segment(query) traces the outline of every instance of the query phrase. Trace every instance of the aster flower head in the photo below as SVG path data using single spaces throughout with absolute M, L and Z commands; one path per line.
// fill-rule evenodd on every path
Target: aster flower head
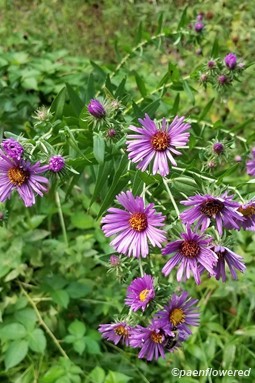
M 217 80 L 219 85 L 223 85 L 222 86 L 227 84 L 229 81 L 228 77 L 226 75 L 222 74 L 218 76 Z
M 166 235 L 165 231 L 158 228 L 164 226 L 165 217 L 161 213 L 157 213 L 154 208 L 154 204 L 152 203 L 145 205 L 142 197 L 134 197 L 130 191 L 119 193 L 116 199 L 125 209 L 113 208 L 108 209 L 108 214 L 102 220 L 103 225 L 102 230 L 107 237 L 117 234 L 115 238 L 111 243 L 111 244 L 117 252 L 132 256 L 139 258 L 140 256 L 145 257 L 149 254 L 148 240 L 154 248 L 156 246 L 161 247 L 162 242 L 166 240 Z
M 12 138 L 9 138 L 2 141 L 1 146 L 3 150 L 8 157 L 13 159 L 20 160 L 23 155 L 24 151 L 24 149 L 22 145 L 19 142 Z
M 237 58 L 235 54 L 231 53 L 230 53 L 226 55 L 224 59 L 225 65 L 231 70 L 235 69 L 237 62 Z
M 111 255 L 109 261 L 111 266 L 115 267 L 119 266 L 121 261 L 119 256 L 113 255 Z
M 88 112 L 94 117 L 98 119 L 101 119 L 105 117 L 106 113 L 106 111 L 104 107 L 100 101 L 96 99 L 91 99 L 88 105 Z
M 139 325 L 132 329 L 130 336 L 130 346 L 134 348 L 141 348 L 141 349 L 138 355 L 139 358 L 144 358 L 150 361 L 154 359 L 158 359 L 160 356 L 164 358 L 165 356 L 164 348 L 164 344 L 167 340 L 167 336 L 171 336 L 174 337 L 174 333 L 166 334 L 164 332 L 153 320 L 149 326 L 145 328 Z
M 185 332 L 187 335 L 191 334 L 190 326 L 199 326 L 199 311 L 197 305 L 198 299 L 193 299 L 189 296 L 188 292 L 183 291 L 180 296 L 173 294 L 173 295 L 169 302 L 164 308 L 164 309 L 155 314 L 155 321 L 164 331 L 168 332 L 176 330 Z
M 39 175 L 47 170 L 47 166 L 41 166 L 39 161 L 32 165 L 30 162 L 22 160 L 11 159 L 0 152 L 0 201 L 3 202 L 10 197 L 13 190 L 17 190 L 20 196 L 23 200 L 26 207 L 32 206 L 35 202 L 35 194 L 38 194 L 43 197 L 43 193 L 47 191 L 47 188 L 42 184 L 48 184 L 48 179 Z
M 129 339 L 131 327 L 125 322 L 120 322 L 116 323 L 106 324 L 101 324 L 99 327 L 98 331 L 101 333 L 103 338 L 114 343 L 116 345 L 120 343 L 129 346 Z
M 197 15 L 197 19 L 196 17 L 197 21 L 202 21 L 204 16 L 204 14 L 205 13 L 201 12 Z
M 207 66 L 210 70 L 211 69 L 215 68 L 216 64 L 217 63 L 213 60 L 209 60 L 207 64 Z
M 65 165 L 65 161 L 63 157 L 60 155 L 54 155 L 56 156 L 52 156 L 49 161 L 49 170 L 55 173 L 59 173 L 63 169 Z
M 240 155 L 236 155 L 235 157 L 235 161 L 238 162 L 242 162 L 242 157 Z
M 177 275 L 177 281 L 179 282 L 190 278 L 191 274 L 193 274 L 196 283 L 200 285 L 201 281 L 200 277 L 203 266 L 210 274 L 214 274 L 213 267 L 217 260 L 217 257 L 213 251 L 209 248 L 212 238 L 204 235 L 193 232 L 189 226 L 187 226 L 187 232 L 181 234 L 182 239 L 177 240 L 170 243 L 162 250 L 162 254 L 165 255 L 176 253 L 165 265 L 162 270 L 162 272 L 166 277 L 173 269 L 173 268 L 179 264 Z
M 232 251 L 228 248 L 224 246 L 222 246 L 218 245 L 213 247 L 213 251 L 217 254 L 218 260 L 215 266 L 214 267 L 215 273 L 215 277 L 217 280 L 222 279 L 223 282 L 227 281 L 226 280 L 226 276 L 225 265 L 227 264 L 231 273 L 233 279 L 237 279 L 237 275 L 235 270 L 239 270 L 239 271 L 243 272 L 247 269 L 246 268 L 243 262 L 243 258 Z
M 204 24 L 200 21 L 196 22 L 194 25 L 194 29 L 197 33 L 201 33 L 204 28 Z
M 191 207 L 180 214 L 180 217 L 183 222 L 187 224 L 192 224 L 197 221 L 197 227 L 201 227 L 202 232 L 207 229 L 212 221 L 215 221 L 216 228 L 221 236 L 223 232 L 223 226 L 229 229 L 239 229 L 239 223 L 244 220 L 241 215 L 237 210 L 240 205 L 231 198 L 234 196 L 228 196 L 227 191 L 217 198 L 209 194 L 203 195 L 197 195 L 190 197 L 187 200 L 179 202 L 186 206 Z
M 242 228 L 246 230 L 255 231 L 255 200 L 253 200 L 245 204 L 239 206 L 238 211 L 239 212 L 240 212 L 243 217 L 243 221 L 240 224 Z
M 127 290 L 127 296 L 125 300 L 125 304 L 131 307 L 132 310 L 135 311 L 142 309 L 142 311 L 144 311 L 149 303 L 155 296 L 155 292 L 153 282 L 153 277 L 150 275 L 144 275 L 143 277 L 134 279 L 129 286 Z
M 177 115 L 169 125 L 164 117 L 161 124 L 157 124 L 146 114 L 144 119 L 138 119 L 142 127 L 131 126 L 128 128 L 137 134 L 131 134 L 127 136 L 127 150 L 129 153 L 129 158 L 133 163 L 138 163 L 137 168 L 143 171 L 147 169 L 150 163 L 153 162 L 152 174 L 160 173 L 162 177 L 169 174 L 169 170 L 168 159 L 172 165 L 177 166 L 176 162 L 173 155 L 182 155 L 176 148 L 177 147 L 185 146 L 188 141 L 190 133 L 186 131 L 190 128 L 190 124 L 184 122 L 184 117 L 178 117 Z
M 220 142 L 215 142 L 213 145 L 213 151 L 218 155 L 222 154 L 224 151 L 224 144 Z

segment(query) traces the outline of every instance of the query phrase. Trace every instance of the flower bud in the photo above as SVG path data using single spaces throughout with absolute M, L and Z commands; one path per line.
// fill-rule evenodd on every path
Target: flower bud
M 57 173 L 61 171 L 64 167 L 65 165 L 65 161 L 63 157 L 59 155 L 57 155 L 52 157 L 51 156 L 49 163 L 49 170 L 50 170 L 55 173 Z
M 103 105 L 99 101 L 95 99 L 91 99 L 89 104 L 88 105 L 88 111 L 92 116 L 97 118 L 100 119 L 105 117 L 106 113 L 106 112 Z
M 222 143 L 218 142 L 213 145 L 213 150 L 215 153 L 219 155 L 223 153 L 224 149 L 224 145 Z
M 194 30 L 198 33 L 202 32 L 202 31 L 204 28 L 204 24 L 201 22 L 196 22 L 194 26 Z
M 235 69 L 237 62 L 237 58 L 235 54 L 231 53 L 229 53 L 229 54 L 225 56 L 224 61 L 226 66 L 231 70 Z

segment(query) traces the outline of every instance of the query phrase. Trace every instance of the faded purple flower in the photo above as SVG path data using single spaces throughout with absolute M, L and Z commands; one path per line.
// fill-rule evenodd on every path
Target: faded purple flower
M 235 69 L 237 62 L 237 58 L 235 54 L 231 53 L 230 53 L 226 55 L 224 59 L 225 65 L 231 70 Z
M 255 148 L 253 148 L 251 153 L 253 158 L 254 159 L 249 160 L 246 164 L 247 172 L 248 175 L 255 176 Z
M 123 206 L 125 210 L 117 208 L 112 208 L 108 209 L 109 214 L 106 215 L 102 220 L 103 225 L 102 229 L 107 237 L 117 234 L 115 239 L 111 243 L 117 252 L 122 253 L 139 258 L 140 256 L 145 257 L 149 254 L 148 239 L 153 246 L 161 247 L 162 242 L 166 240 L 166 235 L 165 231 L 158 228 L 164 226 L 165 217 L 161 213 L 157 213 L 154 208 L 154 204 L 150 203 L 146 207 L 142 197 L 134 197 L 130 191 L 123 192 L 116 196 L 117 201 Z
M 209 60 L 207 64 L 208 68 L 211 69 L 215 68 L 216 64 L 217 63 L 213 60 Z
M 204 24 L 202 22 L 198 21 L 199 22 L 196 22 L 194 26 L 194 30 L 198 33 L 202 32 L 202 31 L 204 28 Z
M 222 235 L 224 226 L 228 229 L 239 229 L 240 222 L 244 220 L 241 215 L 237 210 L 239 204 L 233 201 L 232 196 L 228 196 L 227 192 L 218 197 L 213 196 L 208 194 L 204 195 L 197 195 L 190 197 L 187 200 L 179 202 L 186 206 L 190 206 L 191 208 L 181 213 L 180 217 L 183 222 L 187 224 L 192 224 L 197 221 L 197 227 L 201 227 L 202 232 L 207 229 L 212 221 L 215 219 L 216 227 L 220 235 Z
M 166 276 L 170 273 L 175 266 L 179 265 L 177 276 L 177 281 L 179 282 L 190 278 L 192 273 L 197 284 L 200 284 L 201 264 L 210 274 L 214 274 L 213 267 L 217 260 L 217 257 L 209 247 L 210 242 L 212 241 L 212 237 L 205 237 L 202 233 L 201 235 L 194 232 L 187 226 L 187 232 L 181 234 L 182 239 L 171 242 L 162 250 L 162 254 L 165 255 L 176 253 L 165 265 L 162 270 L 162 273 Z
M 16 140 L 12 138 L 9 138 L 2 141 L 1 146 L 7 156 L 13 159 L 20 160 L 23 154 L 24 150 L 23 146 L 17 141 Z
M 213 246 L 213 251 L 217 254 L 218 260 L 218 261 L 214 268 L 215 272 L 215 277 L 217 280 L 222 279 L 223 282 L 227 281 L 226 280 L 225 263 L 227 264 L 230 270 L 233 279 L 237 279 L 237 275 L 235 269 L 239 270 L 239 271 L 243 272 L 247 269 L 246 268 L 243 262 L 243 258 L 240 256 L 236 254 L 226 247 L 217 245 L 219 246 Z
M 108 130 L 107 133 L 107 137 L 111 138 L 115 137 L 117 133 L 115 129 L 112 128 Z
M 223 153 L 224 151 L 224 146 L 221 142 L 218 142 L 214 143 L 213 147 L 213 151 L 217 154 L 219 155 Z
M 10 197 L 13 190 L 16 189 L 20 196 L 23 200 L 26 207 L 32 206 L 35 202 L 35 194 L 38 194 L 43 197 L 43 193 L 47 191 L 47 188 L 41 184 L 48 184 L 48 179 L 39 175 L 47 170 L 47 166 L 42 166 L 41 168 L 40 162 L 33 164 L 27 161 L 14 159 L 10 159 L 2 153 L 0 153 L 0 201 L 3 202 Z
M 102 324 L 100 325 L 98 330 L 102 335 L 103 338 L 114 343 L 116 345 L 119 343 L 124 344 L 129 347 L 129 338 L 131 327 L 124 322 L 118 322 L 120 323 Z
M 246 204 L 240 205 L 240 206 L 237 211 L 241 213 L 243 217 L 243 221 L 240 224 L 242 228 L 246 230 L 255 231 L 255 200 L 253 200 Z
M 119 257 L 115 255 L 111 255 L 109 261 L 112 267 L 113 266 L 115 267 L 120 265 L 120 259 Z
M 202 21 L 204 16 L 204 14 L 205 13 L 201 12 L 197 15 L 197 21 Z
M 196 305 L 198 301 L 197 299 L 193 299 L 189 296 L 188 292 L 184 291 L 180 296 L 173 294 L 173 295 L 168 304 L 169 305 L 164 306 L 164 309 L 160 311 L 155 314 L 155 323 L 160 327 L 166 332 L 174 331 L 176 329 L 185 331 L 187 334 L 191 334 L 190 326 L 199 326 L 199 311 Z
M 127 290 L 127 296 L 125 300 L 125 304 L 129 306 L 130 306 L 133 311 L 136 311 L 140 309 L 145 310 L 148 304 L 155 296 L 155 292 L 153 284 L 153 279 L 151 275 L 144 275 L 143 277 L 137 278 L 132 281 Z
M 144 119 L 138 119 L 143 128 L 138 128 L 134 126 L 130 126 L 129 129 L 137 133 L 136 134 L 128 135 L 127 138 L 127 150 L 129 153 L 129 158 L 133 163 L 138 163 L 137 168 L 145 172 L 149 165 L 153 161 L 153 165 L 152 174 L 160 173 L 163 177 L 169 174 L 169 170 L 168 159 L 172 165 L 177 166 L 176 162 L 172 154 L 177 155 L 181 155 L 181 152 L 177 151 L 176 147 L 185 146 L 189 138 L 190 133 L 185 131 L 190 128 L 190 124 L 184 122 L 184 117 L 178 117 L 177 115 L 169 126 L 165 118 L 162 120 L 162 124 L 159 126 L 146 114 Z
M 158 359 L 160 356 L 164 358 L 165 356 L 164 348 L 164 344 L 169 336 L 174 337 L 174 333 L 166 334 L 163 331 L 158 325 L 152 322 L 149 326 L 145 328 L 139 325 L 132 329 L 130 333 L 130 346 L 134 348 L 141 348 L 141 349 L 138 355 L 139 358 L 144 358 L 150 361 L 154 359 Z
M 202 83 L 203 83 L 207 81 L 208 79 L 208 75 L 204 73 L 202 75 L 201 73 L 200 80 Z
M 56 156 L 52 156 L 49 161 L 49 170 L 55 173 L 57 173 L 61 171 L 64 167 L 65 166 L 65 162 L 64 158 L 60 155 L 54 155 Z
M 225 75 L 219 75 L 217 81 L 218 79 L 218 83 L 221 85 L 224 85 L 228 83 L 229 81 L 228 77 Z
M 98 119 L 104 118 L 106 114 L 106 111 L 104 107 L 99 100 L 93 99 L 91 99 L 88 105 L 88 112 L 94 117 Z

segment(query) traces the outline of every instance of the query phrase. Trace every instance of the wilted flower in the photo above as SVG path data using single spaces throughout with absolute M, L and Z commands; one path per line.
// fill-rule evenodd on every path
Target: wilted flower
M 177 152 L 176 147 L 185 146 L 188 140 L 190 133 L 186 131 L 190 128 L 190 124 L 184 122 L 184 117 L 180 117 L 176 116 L 172 122 L 168 125 L 165 117 L 162 121 L 162 125 L 157 126 L 155 122 L 146 114 L 144 119 L 137 120 L 141 123 L 142 128 L 138 128 L 134 126 L 130 126 L 129 128 L 138 134 L 127 135 L 127 150 L 129 153 L 129 158 L 133 163 L 138 163 L 137 168 L 145 171 L 151 162 L 153 162 L 153 174 L 159 173 L 163 176 L 169 175 L 169 170 L 168 159 L 174 166 L 178 166 L 172 154 L 179 155 L 182 153 L 178 151 Z
M 235 269 L 240 270 L 238 271 L 244 272 L 246 268 L 243 262 L 243 258 L 240 256 L 236 254 L 226 247 L 217 245 L 212 248 L 213 251 L 217 254 L 218 260 L 214 268 L 215 273 L 215 277 L 217 280 L 222 279 L 223 282 L 227 281 L 226 280 L 225 264 L 227 264 L 230 270 L 233 279 L 237 279 L 237 275 Z
M 235 54 L 231 53 L 230 53 L 226 55 L 224 59 L 225 65 L 231 70 L 235 69 L 237 62 L 237 58 Z
M 101 324 L 99 327 L 98 331 L 102 334 L 102 337 L 112 342 L 116 345 L 119 343 L 124 344 L 127 346 L 129 345 L 129 338 L 131 327 L 125 322 L 120 322 L 116 323 L 106 324 Z
M 200 284 L 201 264 L 210 274 L 214 274 L 213 267 L 217 260 L 217 257 L 209 247 L 210 242 L 212 241 L 212 237 L 205 237 L 202 233 L 201 235 L 194 232 L 187 226 L 187 232 L 181 234 L 182 239 L 171 242 L 161 251 L 164 256 L 172 253 L 176 253 L 165 265 L 162 270 L 163 274 L 166 276 L 170 273 L 175 266 L 179 265 L 177 276 L 177 281 L 179 282 L 183 280 L 189 279 L 192 273 L 197 284 Z
M 65 162 L 64 158 L 60 155 L 54 155 L 56 156 L 52 156 L 49 161 L 49 170 L 55 173 L 57 173 L 61 171 L 64 167 L 65 166 Z
M 156 313 L 155 317 L 155 321 L 164 331 L 168 332 L 173 331 L 176 329 L 185 331 L 187 334 L 191 334 L 190 326 L 199 326 L 199 311 L 196 305 L 198 301 L 197 299 L 193 299 L 189 296 L 188 292 L 184 291 L 180 296 L 173 294 L 173 295 L 168 304 L 169 305 L 164 306 L 164 309 Z
M 106 113 L 106 111 L 104 107 L 99 100 L 95 99 L 91 99 L 88 105 L 88 112 L 94 117 L 98 119 L 101 119 L 105 117 Z
M 153 279 L 151 275 L 144 275 L 143 277 L 137 278 L 132 281 L 127 290 L 127 296 L 125 302 L 126 305 L 130 306 L 133 311 L 138 311 L 136 310 L 142 309 L 142 311 L 144 311 L 149 302 L 155 297 L 155 292 L 153 284 Z
M 222 235 L 222 227 L 224 226 L 228 229 L 239 229 L 240 222 L 243 221 L 241 214 L 237 212 L 237 208 L 240 207 L 238 203 L 233 201 L 232 196 L 228 196 L 227 191 L 218 198 L 208 194 L 204 195 L 197 195 L 190 197 L 185 201 L 181 201 L 181 205 L 182 204 L 186 206 L 191 206 L 191 208 L 181 213 L 180 217 L 183 222 L 187 224 L 192 224 L 197 221 L 197 227 L 201 227 L 202 232 L 207 229 L 212 221 L 215 219 L 216 227 L 220 235 Z
M 38 120 L 41 121 L 45 121 L 49 120 L 52 116 L 52 114 L 49 109 L 44 106 L 40 106 L 35 112 L 35 116 L 34 114 L 33 118 Z
M 1 146 L 7 156 L 13 159 L 20 160 L 23 154 L 24 150 L 23 146 L 17 141 L 16 140 L 12 138 L 9 138 L 2 141 Z
M 16 189 L 20 196 L 23 200 L 26 207 L 32 206 L 35 202 L 35 194 L 42 196 L 45 191 L 47 191 L 46 187 L 41 184 L 48 184 L 48 179 L 39 175 L 47 170 L 45 166 L 41 167 L 40 162 L 33 164 L 27 161 L 14 159 L 10 159 L 2 153 L 0 153 L 0 201 L 3 202 L 10 197 L 12 191 Z
M 204 73 L 203 72 L 200 76 L 200 80 L 203 84 L 204 83 L 208 80 L 208 75 Z
M 221 85 L 226 85 L 229 81 L 228 77 L 226 75 L 222 74 L 223 75 L 219 75 L 217 81 L 218 79 L 218 83 Z
M 149 254 L 148 239 L 153 246 L 161 247 L 161 243 L 165 241 L 166 237 L 165 231 L 157 228 L 164 226 L 165 217 L 161 213 L 157 213 L 154 208 L 154 204 L 152 203 L 145 206 L 143 198 L 139 197 L 134 197 L 130 191 L 120 193 L 116 198 L 119 203 L 123 206 L 125 210 L 114 208 L 107 209 L 109 213 L 102 220 L 103 225 L 102 229 L 107 237 L 117 234 L 116 238 L 110 244 L 120 253 L 126 254 L 129 256 L 133 255 L 135 257 L 145 257 Z
M 240 222 L 240 226 L 246 230 L 248 230 L 255 231 L 255 201 L 250 201 L 249 203 L 241 205 L 240 206 L 238 209 L 238 211 L 242 214 L 243 218 L 243 220 L 244 221 Z
M 213 60 L 209 60 L 207 64 L 208 68 L 211 69 L 215 68 L 216 64 L 217 63 Z

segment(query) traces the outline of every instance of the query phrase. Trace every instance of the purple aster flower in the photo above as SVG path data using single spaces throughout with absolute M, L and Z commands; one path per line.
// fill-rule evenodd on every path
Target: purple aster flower
M 60 155 L 54 155 L 56 156 L 52 156 L 49 161 L 49 170 L 55 173 L 57 173 L 61 171 L 64 167 L 65 166 L 65 162 L 64 158 Z
M 165 356 L 164 348 L 164 344 L 167 340 L 167 337 L 170 336 L 174 337 L 174 333 L 166 334 L 163 331 L 154 321 L 149 326 L 145 328 L 139 325 L 132 329 L 130 333 L 130 346 L 134 348 L 141 348 L 141 349 L 138 355 L 139 358 L 144 358 L 150 361 L 154 359 L 158 359 L 160 356 L 164 358 Z
M 190 124 L 184 122 L 184 117 L 178 117 L 177 115 L 169 126 L 165 118 L 162 120 L 162 124 L 158 127 L 154 121 L 146 114 L 144 119 L 138 119 L 143 128 L 132 126 L 128 127 L 138 134 L 128 135 L 127 138 L 127 150 L 129 153 L 129 159 L 133 162 L 138 164 L 137 168 L 145 171 L 154 158 L 153 170 L 153 174 L 159 173 L 163 176 L 169 175 L 169 170 L 168 159 L 175 166 L 177 166 L 176 162 L 172 154 L 179 155 L 182 153 L 178 151 L 177 152 L 176 147 L 185 146 L 189 138 L 190 133 L 185 131 L 190 128 Z
M 128 323 L 122 322 L 118 322 L 120 323 L 102 324 L 100 325 L 98 330 L 102 335 L 103 338 L 114 343 L 116 345 L 119 343 L 124 344 L 129 347 L 129 339 L 131 327 L 126 324 Z
M 106 116 L 106 111 L 104 107 L 100 102 L 100 101 L 95 99 L 91 99 L 88 105 L 88 112 L 94 117 L 100 119 Z
M 168 304 L 169 305 L 164 306 L 164 309 L 155 314 L 155 323 L 160 327 L 166 332 L 177 330 L 182 330 L 188 334 L 192 334 L 189 326 L 199 326 L 199 311 L 196 305 L 198 301 L 197 299 L 193 299 L 189 296 L 188 292 L 184 291 L 180 296 L 174 294 Z
M 149 254 L 148 239 L 153 246 L 161 247 L 161 243 L 165 241 L 166 237 L 165 231 L 157 228 L 164 226 L 165 217 L 161 213 L 157 213 L 154 208 L 154 204 L 152 203 L 145 206 L 143 198 L 139 197 L 134 197 L 132 193 L 130 191 L 121 193 L 116 197 L 117 201 L 126 209 L 112 208 L 108 209 L 109 214 L 104 217 L 102 221 L 103 225 L 102 229 L 107 237 L 117 234 L 116 238 L 111 243 L 117 252 L 122 253 L 139 258 L 140 256 L 145 257 Z
M 246 204 L 241 205 L 238 209 L 238 211 L 242 214 L 243 218 L 243 221 L 240 223 L 241 227 L 247 230 L 255 231 L 255 201 L 253 200 Z
M 253 158 L 254 159 L 250 160 L 246 163 L 247 173 L 248 175 L 255 176 L 255 148 L 253 148 L 251 153 Z
M 192 273 L 197 284 L 200 284 L 201 265 L 212 274 L 214 274 L 213 266 L 217 261 L 217 256 L 209 247 L 210 242 L 212 241 L 212 237 L 206 237 L 202 234 L 193 233 L 189 226 L 187 228 L 187 232 L 181 234 L 182 239 L 171 242 L 162 250 L 162 254 L 165 255 L 176 253 L 165 265 L 162 270 L 162 272 L 166 277 L 178 263 L 179 265 L 177 276 L 177 281 L 179 282 L 190 278 Z
M 143 277 L 134 279 L 129 286 L 127 290 L 127 296 L 125 302 L 126 305 L 130 306 L 133 311 L 138 311 L 136 310 L 142 309 L 142 311 L 144 311 L 149 302 L 155 297 L 155 292 L 153 284 L 153 279 L 151 275 L 144 275 Z
M 231 70 L 235 69 L 237 62 L 237 58 L 235 54 L 231 53 L 230 53 L 226 55 L 224 59 L 225 65 Z
M 198 21 L 199 22 L 196 22 L 194 26 L 194 30 L 198 33 L 202 32 L 202 31 L 204 28 L 204 24 L 202 22 Z
M 1 146 L 7 156 L 14 159 L 20 160 L 23 154 L 24 150 L 24 149 L 21 144 L 14 139 L 12 138 L 8 138 L 10 139 L 5 139 L 1 144 Z
M 181 201 L 180 203 L 186 206 L 190 206 L 191 208 L 181 213 L 180 217 L 183 222 L 187 224 L 192 224 L 197 221 L 197 227 L 201 227 L 202 231 L 206 230 L 209 226 L 212 220 L 215 220 L 216 228 L 221 236 L 223 231 L 222 227 L 224 226 L 229 229 L 239 229 L 240 222 L 244 220 L 241 215 L 237 210 L 240 205 L 232 200 L 232 196 L 228 196 L 227 191 L 219 197 L 215 197 L 209 194 L 203 195 L 197 195 L 190 197 L 185 201 Z
M 10 197 L 13 190 L 16 189 L 20 196 L 23 200 L 26 207 L 32 206 L 35 202 L 35 194 L 42 196 L 45 191 L 47 191 L 46 187 L 41 184 L 48 184 L 48 179 L 39 175 L 47 170 L 45 166 L 40 167 L 40 162 L 33 164 L 27 161 L 14 159 L 10 159 L 2 153 L 0 153 L 0 201 L 3 202 Z
M 243 272 L 247 269 L 246 268 L 243 262 L 243 258 L 240 256 L 236 254 L 226 247 L 224 246 L 219 246 L 219 245 L 213 247 L 213 251 L 217 254 L 218 260 L 218 261 L 214 268 L 215 270 L 215 277 L 218 281 L 221 278 L 224 283 L 226 280 L 225 264 L 226 262 L 228 266 L 232 275 L 233 279 L 237 279 L 237 275 L 235 269 L 239 270 L 239 271 Z
M 213 151 L 217 154 L 219 155 L 223 153 L 224 151 L 224 146 L 221 142 L 218 142 L 214 143 L 213 147 Z

